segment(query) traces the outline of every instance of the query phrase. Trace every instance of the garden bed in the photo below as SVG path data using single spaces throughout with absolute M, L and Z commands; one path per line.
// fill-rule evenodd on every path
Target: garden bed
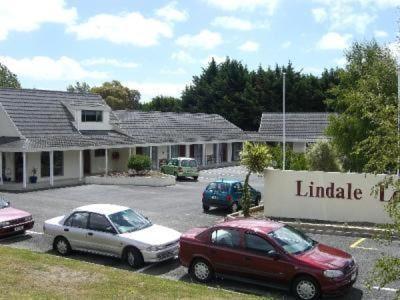
M 159 187 L 166 186 L 175 185 L 176 181 L 174 176 L 168 175 L 153 171 L 149 171 L 148 173 L 140 175 L 134 175 L 128 172 L 113 172 L 108 174 L 107 176 L 103 175 L 93 176 L 89 176 L 85 178 L 85 183 L 88 184 L 111 185 L 122 185 L 145 186 Z

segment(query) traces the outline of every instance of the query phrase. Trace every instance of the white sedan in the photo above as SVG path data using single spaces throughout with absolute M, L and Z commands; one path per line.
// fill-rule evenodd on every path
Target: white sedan
M 60 255 L 67 255 L 73 250 L 84 251 L 104 255 L 118 257 L 127 261 L 129 265 L 135 268 L 141 267 L 146 262 L 160 262 L 174 257 L 178 255 L 180 233 L 172 229 L 162 226 L 153 224 L 145 217 L 139 213 L 127 207 L 107 204 L 95 204 L 77 208 L 67 215 L 58 217 L 45 221 L 43 229 L 45 234 L 53 237 L 53 247 Z

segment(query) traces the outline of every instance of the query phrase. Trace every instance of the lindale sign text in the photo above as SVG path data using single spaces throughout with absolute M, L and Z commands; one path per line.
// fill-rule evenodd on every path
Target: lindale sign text
M 311 181 L 308 186 L 303 186 L 303 181 L 297 179 L 297 189 L 296 196 L 306 197 L 325 198 L 347 199 L 350 200 L 360 200 L 362 197 L 362 190 L 359 188 L 353 188 L 352 183 L 348 183 L 343 186 L 337 186 L 332 181 L 327 187 L 321 186 L 317 186 Z

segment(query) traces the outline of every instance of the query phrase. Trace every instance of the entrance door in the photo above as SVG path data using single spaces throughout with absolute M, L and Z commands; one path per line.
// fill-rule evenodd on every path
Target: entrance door
M 84 175 L 90 175 L 91 171 L 91 151 L 89 150 L 84 150 L 83 153 Z
M 222 143 L 221 145 L 220 143 L 221 155 L 221 162 L 226 162 L 227 160 L 227 143 Z
M 6 178 L 6 173 L 5 175 L 6 167 L 6 160 L 5 155 L 3 152 L 2 159 L 2 173 L 1 173 L 3 177 L 3 180 L 7 179 Z
M 15 153 L 14 154 L 14 159 L 15 177 L 15 182 L 19 183 L 23 181 L 23 155 L 21 152 L 17 152 Z
M 181 157 L 185 157 L 186 155 L 186 146 L 184 145 L 179 145 L 179 156 Z

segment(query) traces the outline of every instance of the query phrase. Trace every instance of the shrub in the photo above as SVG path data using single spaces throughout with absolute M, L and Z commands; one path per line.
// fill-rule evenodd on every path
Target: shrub
M 131 169 L 136 171 L 137 172 L 149 171 L 151 168 L 151 161 L 149 157 L 145 155 L 134 155 L 130 157 L 128 161 L 128 169 Z
M 286 149 L 286 164 L 285 168 L 288 170 L 307 170 L 308 168 L 306 157 L 304 153 L 297 153 L 292 150 L 293 149 L 287 148 Z M 278 146 L 271 146 L 270 148 L 270 152 L 272 155 L 272 159 L 271 166 L 277 169 L 282 169 L 283 165 L 282 158 L 283 160 L 282 150 L 282 146 L 280 145 L 276 145 Z
M 320 142 L 315 143 L 312 147 L 308 149 L 306 156 L 309 167 L 309 170 L 313 171 L 315 170 L 328 172 L 329 171 L 333 172 L 336 171 L 341 171 L 341 167 L 336 150 L 330 142 L 322 141 L 318 141 Z

